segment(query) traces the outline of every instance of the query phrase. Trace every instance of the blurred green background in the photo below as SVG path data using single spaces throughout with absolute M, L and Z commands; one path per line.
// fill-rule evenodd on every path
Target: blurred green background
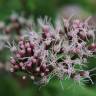
M 73 15 L 73 11 L 74 12 L 80 16 L 91 16 L 89 15 L 95 16 L 96 12 L 96 0 L 0 0 L 0 20 L 4 20 L 14 11 L 18 13 L 24 12 L 26 16 L 32 15 L 34 18 L 35 19 L 38 17 L 42 16 L 43 18 L 46 14 L 47 15 L 52 18 L 53 22 L 55 18 L 61 15 L 67 16 L 68 15 Z M 74 83 L 74 81 L 70 80 L 66 80 L 62 81 L 62 86 L 63 84 L 64 89 L 62 88 L 59 80 L 52 79 L 48 85 L 40 87 L 33 84 L 31 80 L 23 80 L 19 77 L 16 78 L 16 75 L 14 79 L 14 77 L 10 72 L 6 72 L 4 69 L 0 69 L 0 96 L 96 96 L 96 83 L 95 85 L 96 80 L 96 76 L 93 76 L 94 85 L 93 85 L 89 82 L 83 86 L 81 86 L 78 84 Z M 0 51 L 0 62 L 1 62 L 5 63 L 9 58 L 10 53 L 9 52 L 8 50 L 3 50 L 5 51 Z M 96 66 L 96 59 L 94 58 L 90 58 L 88 61 L 88 69 L 90 69 Z M 96 73 L 95 71 L 94 73 Z

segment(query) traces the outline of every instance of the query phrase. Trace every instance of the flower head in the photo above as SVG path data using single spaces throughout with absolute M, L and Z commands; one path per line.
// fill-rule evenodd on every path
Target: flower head
M 53 27 L 53 26 L 48 19 L 48 18 L 43 19 L 45 20 L 39 19 L 38 20 L 38 24 L 40 28 L 38 29 L 41 29 L 40 32 L 35 32 L 33 28 L 30 31 L 28 35 L 23 37 L 18 41 L 17 49 L 14 53 L 13 51 L 13 56 L 11 57 L 11 61 L 12 67 L 14 72 L 22 72 L 26 74 L 21 78 L 25 79 L 28 77 L 30 77 L 35 83 L 44 84 L 48 83 L 51 77 L 56 76 L 60 79 L 63 79 L 65 75 L 68 78 L 72 78 L 75 80 L 80 81 L 81 79 L 79 78 L 89 78 L 90 80 L 89 72 L 83 69 L 84 66 L 87 61 L 87 57 L 93 56 L 96 51 L 96 45 L 94 41 L 95 39 L 94 30 L 89 24 L 84 22 L 77 19 L 75 20 L 71 20 L 71 21 L 66 19 L 60 20 L 62 21 L 57 20 L 55 25 L 57 26 Z M 93 41 L 90 43 L 88 42 Z

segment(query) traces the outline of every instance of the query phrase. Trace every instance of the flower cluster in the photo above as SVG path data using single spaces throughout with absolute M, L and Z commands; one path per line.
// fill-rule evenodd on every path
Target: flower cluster
M 49 20 L 46 16 L 44 20 L 40 19 L 38 19 L 38 23 L 36 26 L 38 30 L 36 30 L 33 28 L 31 28 L 31 29 L 27 36 L 21 36 L 20 41 L 19 39 L 18 44 L 16 47 L 15 45 L 10 48 L 11 51 L 13 55 L 12 56 L 10 62 L 11 60 L 11 67 L 12 65 L 11 71 L 14 72 L 20 72 L 24 73 L 22 76 L 23 79 L 30 77 L 35 83 L 44 84 L 48 83 L 51 78 L 55 76 L 62 80 L 62 79 L 67 78 L 71 78 L 79 82 L 81 82 L 81 79 L 86 78 L 90 79 L 92 81 L 90 77 L 90 72 L 84 69 L 85 66 L 86 68 L 87 58 L 93 56 L 96 51 L 95 36 L 94 31 L 95 33 L 95 29 L 92 25 L 88 24 L 88 20 L 82 21 L 78 19 L 73 19 L 71 20 L 63 18 L 62 20 L 56 20 L 54 27 L 51 23 L 50 18 Z

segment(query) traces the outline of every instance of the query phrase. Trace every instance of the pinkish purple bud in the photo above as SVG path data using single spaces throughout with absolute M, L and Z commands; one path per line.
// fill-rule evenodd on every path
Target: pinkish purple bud
M 32 59 L 31 59 L 33 64 L 35 64 L 37 62 L 36 58 L 32 57 Z
M 19 51 L 19 53 L 21 56 L 25 54 L 26 53 L 24 49 L 23 49 Z
M 49 26 L 48 25 L 44 25 L 42 29 L 44 33 L 48 33 L 49 31 Z
M 28 53 L 32 53 L 30 52 L 32 51 L 30 47 L 27 48 Z
M 15 64 L 16 62 L 14 58 L 10 58 L 12 59 L 10 60 L 12 64 Z
M 21 43 L 20 48 L 24 49 L 26 47 L 22 44 Z
M 20 42 L 17 44 L 22 45 L 25 43 L 23 41 L 18 41 Z
M 22 67 L 24 64 L 25 63 L 21 62 L 18 64 Z
M 30 43 L 28 42 L 26 43 L 25 44 L 26 49 L 27 48 L 30 47 Z
M 14 65 L 15 70 L 16 69 L 19 69 L 19 66 L 18 65 Z
M 16 55 L 17 58 L 20 58 L 21 56 L 18 52 Z
M 94 52 L 96 52 L 96 44 L 92 43 L 94 44 L 89 45 L 88 48 L 90 50 Z
M 32 62 L 29 62 L 27 65 L 27 67 L 31 67 L 32 66 Z

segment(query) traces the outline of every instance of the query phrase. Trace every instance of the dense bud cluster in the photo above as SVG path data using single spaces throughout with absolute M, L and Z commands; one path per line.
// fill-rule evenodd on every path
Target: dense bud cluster
M 41 84 L 46 84 L 53 76 L 57 76 L 60 79 L 68 78 L 72 78 L 77 81 L 80 82 L 81 82 L 81 78 L 88 78 L 91 80 L 90 76 L 90 72 L 87 71 L 83 69 L 86 65 L 87 61 L 87 57 L 89 57 L 93 56 L 96 51 L 95 36 L 94 31 L 95 33 L 95 30 L 92 25 L 89 25 L 86 19 L 84 22 L 77 19 L 69 20 L 64 18 L 61 20 L 56 20 L 56 22 L 54 28 L 50 21 L 46 16 L 44 20 L 40 19 L 38 19 L 38 25 L 36 25 L 39 30 L 38 31 L 40 32 L 35 32 L 33 27 L 32 29 L 27 36 L 21 36 L 17 46 L 14 46 L 10 49 L 15 49 L 10 51 L 14 54 L 13 55 L 11 58 L 11 64 L 12 66 L 11 71 L 14 72 L 21 72 L 25 73 L 22 78 L 25 79 L 26 77 L 30 77 L 34 82 Z M 38 27 L 39 25 L 39 29 Z
M 37 80 L 43 77 L 44 76 L 48 75 L 48 73 L 52 70 L 51 66 L 48 66 L 47 63 L 48 59 L 47 61 L 48 52 L 46 51 L 49 51 L 44 49 L 46 48 L 42 48 L 42 44 L 39 40 L 38 42 L 36 41 L 37 44 L 35 46 L 35 42 L 33 42 L 29 40 L 21 39 L 18 44 L 18 50 L 17 50 L 13 52 L 15 55 L 15 56 L 11 58 L 11 62 L 13 66 L 13 70 L 11 71 L 22 71 L 28 74 L 31 79 L 36 80 Z M 35 37 L 34 39 L 36 40 Z

